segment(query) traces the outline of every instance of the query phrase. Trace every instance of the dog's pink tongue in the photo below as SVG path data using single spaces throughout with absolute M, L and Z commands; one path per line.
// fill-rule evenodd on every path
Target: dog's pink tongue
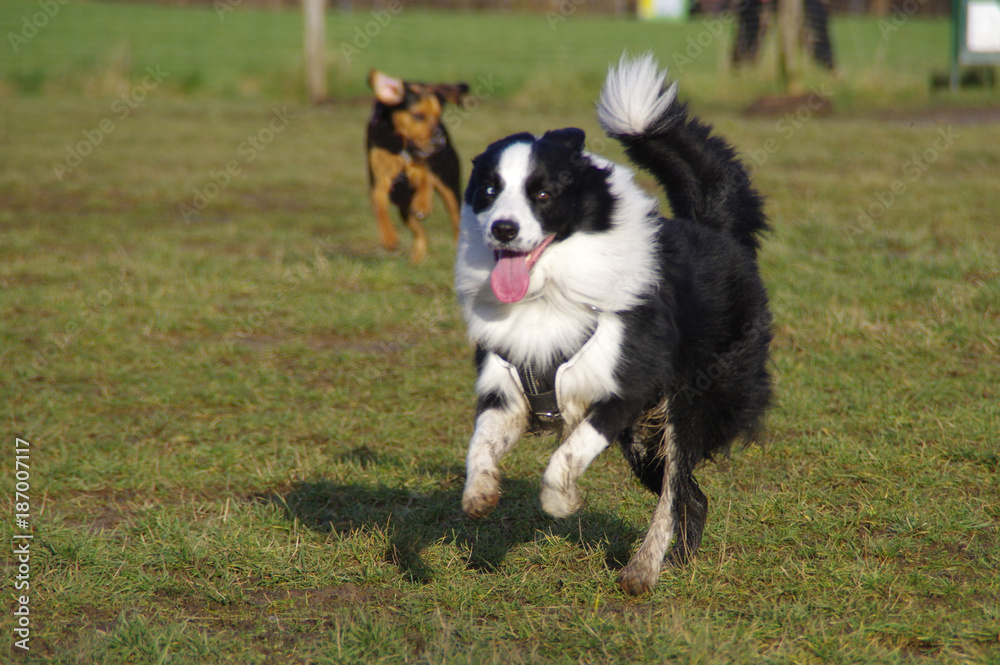
M 492 271 L 490 280 L 492 289 L 498 300 L 505 303 L 513 303 L 522 300 L 529 289 L 530 277 L 528 263 L 529 253 L 499 251 L 497 255 L 496 265 Z

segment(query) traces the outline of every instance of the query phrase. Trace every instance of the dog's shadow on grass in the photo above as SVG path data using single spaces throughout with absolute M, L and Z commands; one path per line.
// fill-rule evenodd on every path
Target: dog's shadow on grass
M 423 561 L 422 552 L 427 546 L 440 541 L 449 542 L 468 551 L 467 568 L 489 572 L 496 570 L 510 551 L 519 545 L 549 536 L 561 537 L 585 547 L 603 549 L 608 566 L 618 570 L 627 561 L 631 545 L 642 534 L 615 515 L 584 509 L 572 518 L 556 520 L 541 512 L 538 499 L 539 483 L 517 478 L 505 478 L 502 485 L 503 495 L 499 505 L 488 518 L 471 521 L 460 509 L 462 484 L 453 480 L 464 473 L 458 468 L 428 469 L 443 476 L 445 489 L 421 492 L 386 485 L 324 481 L 300 482 L 284 493 L 272 493 L 261 498 L 284 509 L 286 516 L 315 531 L 325 533 L 336 532 L 348 537 L 365 530 L 386 532 L 390 541 L 384 556 L 414 582 L 425 583 L 433 580 L 433 570 Z

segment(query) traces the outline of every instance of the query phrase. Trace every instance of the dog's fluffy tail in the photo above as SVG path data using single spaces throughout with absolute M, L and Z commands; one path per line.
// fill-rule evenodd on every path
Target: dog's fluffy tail
M 676 102 L 677 83 L 666 85 L 666 70 L 661 70 L 651 54 L 634 59 L 623 56 L 617 68 L 610 68 L 597 108 L 599 122 L 608 134 L 620 142 L 631 160 L 654 175 L 666 192 L 675 216 L 686 218 L 728 234 L 755 253 L 759 244 L 759 235 L 768 228 L 762 198 L 752 186 L 747 172 L 734 150 L 724 139 L 711 135 L 711 127 L 688 115 L 686 105 Z

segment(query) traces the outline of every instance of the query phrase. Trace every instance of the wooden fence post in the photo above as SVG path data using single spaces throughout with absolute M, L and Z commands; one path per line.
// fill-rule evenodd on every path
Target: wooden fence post
M 323 103 L 327 98 L 325 16 L 325 0 L 303 0 L 304 28 L 304 58 L 306 83 L 310 99 L 314 103 Z
M 787 93 L 792 95 L 801 94 L 801 64 L 800 59 L 803 19 L 804 21 L 803 0 L 779 0 L 777 6 L 777 19 L 779 35 L 779 73 L 785 85 Z

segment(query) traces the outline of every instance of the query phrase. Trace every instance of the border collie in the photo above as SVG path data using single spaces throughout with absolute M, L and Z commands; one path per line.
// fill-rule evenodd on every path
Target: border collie
M 474 168 L 464 195 L 455 282 L 478 367 L 476 420 L 467 455 L 467 478 L 462 499 L 463 512 L 476 519 L 486 516 L 500 500 L 499 461 L 527 431 L 560 430 L 562 438 L 541 479 L 541 506 L 550 516 L 566 517 L 583 503 L 577 480 L 599 453 L 616 440 L 637 478 L 658 497 L 646 537 L 617 579 L 624 592 L 636 596 L 655 586 L 669 545 L 671 562 L 682 563 L 700 547 L 708 503 L 692 474 L 701 461 L 725 451 L 736 440 L 750 441 L 758 431 L 772 392 L 768 368 L 771 316 L 756 260 L 760 236 L 767 228 L 762 201 L 732 148 L 676 101 L 676 83 L 669 86 L 653 57 L 623 60 L 609 71 L 598 105 L 598 122 L 637 165 L 649 170 L 665 190 L 675 218 L 661 217 L 656 199 L 638 187 L 630 170 L 584 150 L 585 133 L 576 127 L 549 131 L 540 137 L 522 132 L 495 142 L 473 161 Z

